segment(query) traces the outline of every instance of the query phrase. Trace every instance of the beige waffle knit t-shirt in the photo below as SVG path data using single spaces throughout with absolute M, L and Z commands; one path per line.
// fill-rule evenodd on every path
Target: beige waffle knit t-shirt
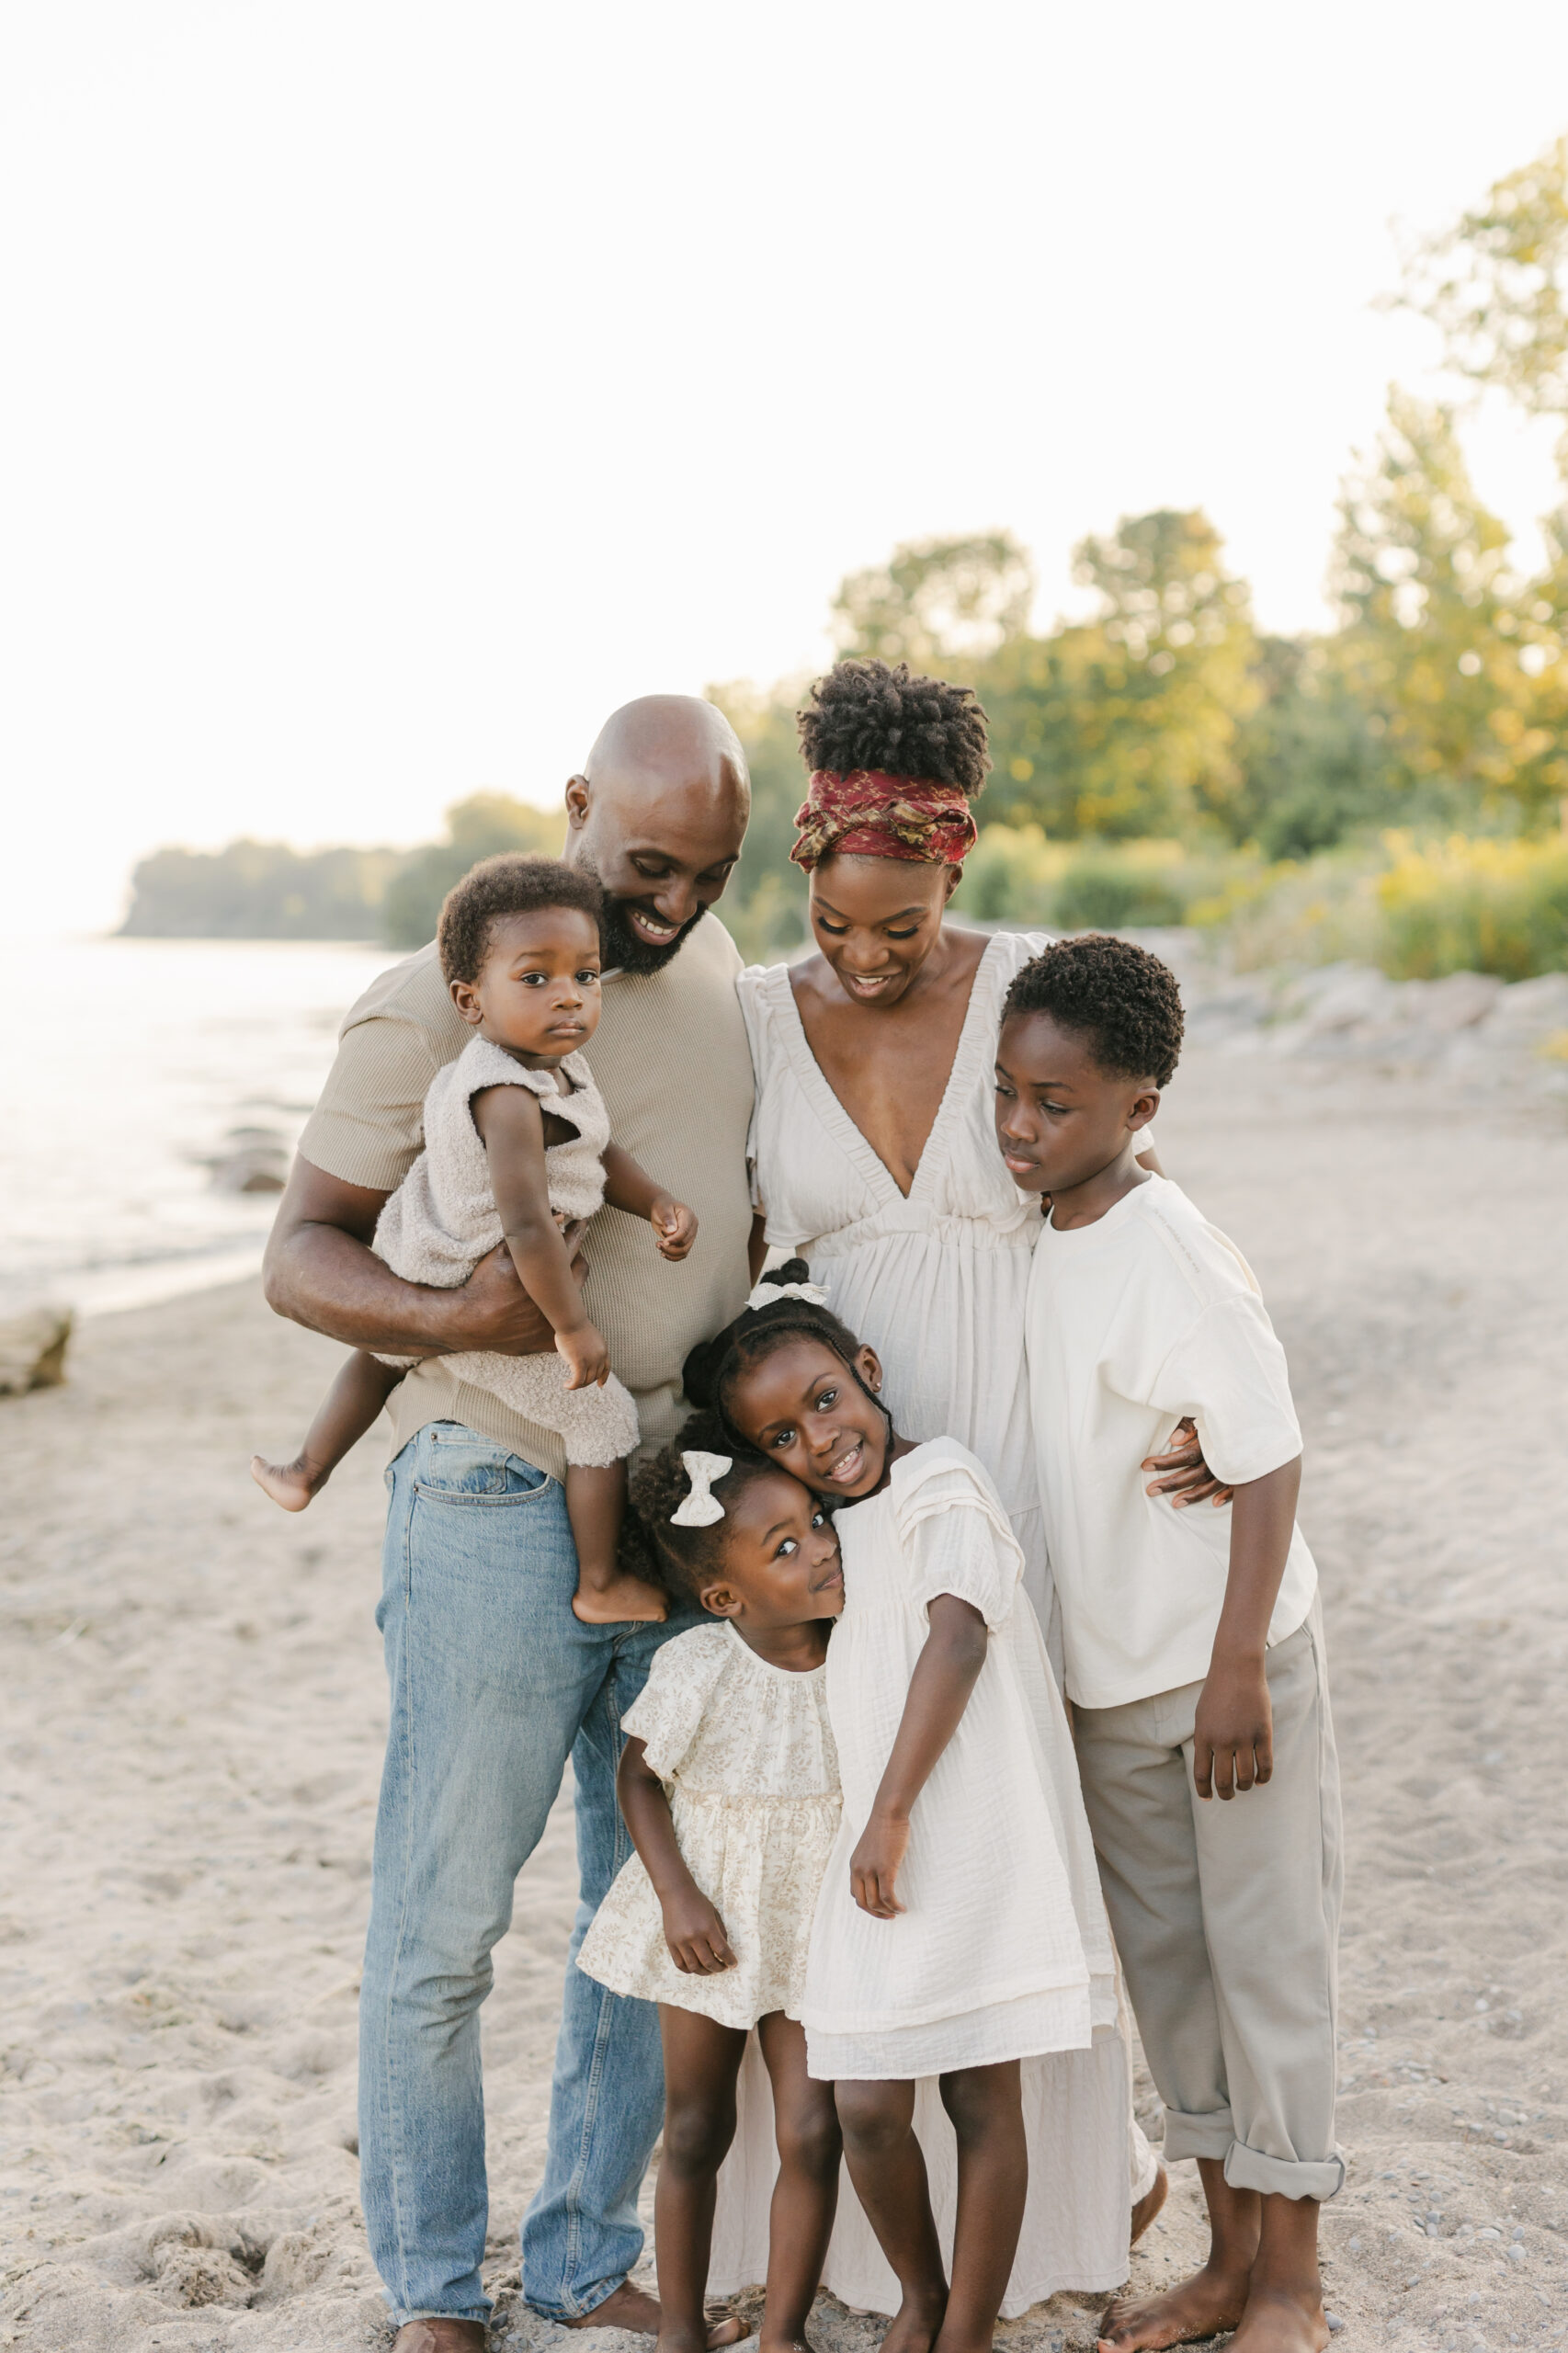
M 672 1438 L 685 1412 L 679 1380 L 687 1353 L 739 1313 L 749 1290 L 747 1249 L 752 1220 L 745 1150 L 754 1097 L 752 1064 L 734 983 L 742 961 L 723 925 L 707 914 L 666 968 L 652 975 L 606 974 L 600 1028 L 584 1051 L 608 1105 L 613 1139 L 699 1218 L 699 1238 L 684 1266 L 661 1259 L 647 1223 L 606 1206 L 587 1227 L 585 1305 L 608 1346 L 613 1368 L 635 1397 L 645 1448 Z M 453 1006 L 432 944 L 378 977 L 345 1018 L 336 1059 L 299 1146 L 308 1162 L 344 1182 L 389 1193 L 400 1183 L 423 1145 L 423 1099 L 437 1071 L 458 1055 L 473 1034 Z M 526 1421 L 488 1392 L 457 1380 L 438 1357 L 417 1365 L 391 1398 L 394 1453 L 432 1420 L 461 1422 L 557 1478 L 566 1468 L 560 1434 Z

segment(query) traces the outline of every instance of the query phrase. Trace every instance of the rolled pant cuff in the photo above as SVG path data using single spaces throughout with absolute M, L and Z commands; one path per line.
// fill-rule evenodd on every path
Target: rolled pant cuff
M 1290 2199 L 1325 2201 L 1335 2197 L 1343 2187 L 1346 2170 L 1344 2158 L 1337 2149 L 1329 2158 L 1320 2161 L 1284 2160 L 1266 2155 L 1238 2140 L 1233 2142 L 1225 2157 L 1224 2177 L 1229 2186 Z
M 571 2306 L 549 2302 L 532 2292 L 526 2278 L 523 2282 L 523 2300 L 528 2310 L 560 2326 L 582 2325 L 607 2302 L 631 2282 L 629 2273 L 607 2285 L 590 2301 L 579 2302 Z
M 1234 2120 L 1231 2109 L 1196 2115 L 1165 2108 L 1165 2134 L 1163 2153 L 1166 2163 L 1187 2158 L 1225 2159 L 1236 2143 Z

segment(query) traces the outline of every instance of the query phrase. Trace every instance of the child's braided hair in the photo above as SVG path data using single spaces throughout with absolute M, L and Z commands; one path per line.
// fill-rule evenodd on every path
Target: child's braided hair
M 681 1458 L 689 1449 L 732 1457 L 732 1469 L 712 1482 L 711 1491 L 727 1511 L 745 1483 L 777 1467 L 736 1439 L 712 1412 L 699 1412 L 690 1416 L 673 1440 L 652 1456 L 634 1473 L 630 1483 L 630 1510 L 624 1518 L 619 1555 L 622 1567 L 662 1586 L 674 1599 L 700 1602 L 702 1586 L 712 1579 L 722 1555 L 725 1519 L 705 1526 L 673 1525 L 672 1515 L 690 1493 L 693 1484 Z
M 795 1295 L 747 1308 L 713 1338 L 696 1347 L 687 1358 L 683 1372 L 684 1391 L 695 1404 L 711 1410 L 722 1430 L 725 1451 L 749 1444 L 731 1420 L 728 1404 L 737 1379 L 790 1340 L 805 1337 L 820 1342 L 841 1358 L 858 1382 L 860 1378 L 854 1362 L 862 1344 L 827 1307 Z M 762 1276 L 762 1285 L 777 1288 L 809 1282 L 811 1267 L 799 1256 Z

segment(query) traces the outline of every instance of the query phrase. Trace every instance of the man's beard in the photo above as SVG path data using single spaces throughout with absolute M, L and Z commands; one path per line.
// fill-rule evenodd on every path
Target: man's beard
M 658 947 L 636 935 L 626 913 L 626 904 L 607 892 L 602 926 L 602 953 L 605 971 L 619 971 L 634 976 L 656 973 L 670 963 L 707 911 L 700 907 L 667 943 Z

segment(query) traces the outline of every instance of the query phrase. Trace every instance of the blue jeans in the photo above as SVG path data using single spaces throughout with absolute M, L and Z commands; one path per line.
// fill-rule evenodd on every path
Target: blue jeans
M 371 1909 L 360 2005 L 361 2194 L 370 2245 L 396 2318 L 488 2316 L 481 2273 L 488 2218 L 478 2010 L 492 1984 L 491 1949 L 511 1923 L 515 1880 L 540 1839 L 570 1755 L 574 1768 L 581 1896 L 568 1964 L 552 2091 L 546 2175 L 523 2225 L 525 2297 L 555 2320 L 589 2314 L 623 2279 L 643 2248 L 635 2201 L 663 2118 L 663 2076 L 655 2006 L 611 1995 L 573 1965 L 595 1908 L 631 1850 L 614 1795 L 622 1716 L 641 1689 L 657 1645 L 687 1623 L 587 1627 L 571 1613 L 577 1565 L 562 1486 L 505 1449 L 455 1423 L 426 1425 L 392 1463 L 380 1610 L 391 1688 L 391 1722 L 376 1831 Z

